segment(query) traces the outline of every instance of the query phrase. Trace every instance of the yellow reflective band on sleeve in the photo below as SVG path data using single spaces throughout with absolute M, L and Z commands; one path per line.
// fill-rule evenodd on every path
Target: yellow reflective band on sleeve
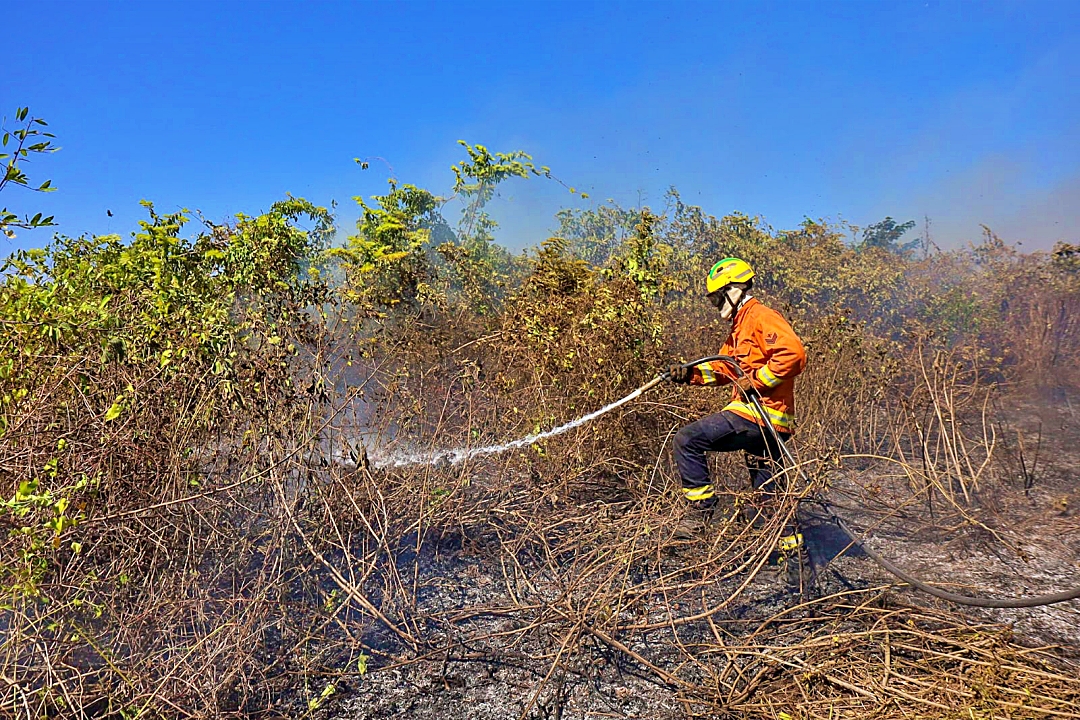
M 797 533 L 794 535 L 779 538 L 778 547 L 781 551 L 790 551 L 795 550 L 803 544 L 803 537 L 801 533 Z
M 716 372 L 709 366 L 706 364 L 696 366 L 696 367 L 702 376 L 704 384 L 712 384 L 717 382 Z
M 766 413 L 768 414 L 771 424 L 785 432 L 790 432 L 794 422 L 794 417 L 790 414 L 781 412 L 767 406 L 765 406 Z M 732 401 L 723 408 L 724 411 L 731 411 L 756 420 L 762 420 L 754 405 L 737 401 Z
M 761 367 L 757 372 L 758 380 L 767 387 L 774 388 L 782 382 L 782 379 L 777 377 L 766 365 Z
M 713 486 L 711 484 L 700 487 L 694 488 L 682 488 L 683 493 L 686 500 L 695 502 L 709 499 L 714 497 L 714 493 Z

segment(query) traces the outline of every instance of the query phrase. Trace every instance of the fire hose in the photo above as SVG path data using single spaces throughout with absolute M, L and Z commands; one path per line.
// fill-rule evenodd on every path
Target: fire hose
M 1019 598 L 1005 598 L 963 595 L 947 591 L 930 584 L 899 567 L 881 555 L 867 544 L 865 538 L 855 531 L 835 511 L 835 507 L 820 490 L 815 490 L 813 494 L 799 502 L 811 502 L 822 508 L 834 524 L 849 537 L 852 545 L 862 551 L 883 569 L 911 586 L 938 598 L 954 603 L 971 606 L 993 608 L 1021 608 L 1043 606 L 1080 598 L 1080 587 L 1055 593 Z M 794 457 L 790 449 L 767 419 L 768 417 L 757 393 L 743 392 L 744 399 L 752 405 L 760 418 L 764 420 L 763 426 L 780 451 L 785 470 L 793 469 L 808 488 L 812 483 Z M 683 364 L 684 368 L 712 362 L 721 362 L 739 379 L 747 376 L 735 358 L 721 355 L 705 357 Z M 664 373 L 635 391 L 627 400 L 633 399 L 662 380 L 669 378 L 668 373 Z

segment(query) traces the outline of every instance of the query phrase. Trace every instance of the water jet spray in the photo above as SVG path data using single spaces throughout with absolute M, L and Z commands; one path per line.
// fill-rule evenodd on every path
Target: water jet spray
M 385 457 L 375 457 L 370 460 L 372 466 L 376 468 L 401 467 L 413 465 L 434 465 L 444 462 L 454 464 L 480 456 L 500 453 L 511 449 L 528 446 L 534 443 L 563 433 L 585 424 L 634 400 L 653 387 L 667 379 L 669 373 L 665 372 L 646 383 L 624 397 L 580 418 L 543 432 L 532 434 L 505 444 L 471 448 L 467 447 L 423 452 L 398 453 Z

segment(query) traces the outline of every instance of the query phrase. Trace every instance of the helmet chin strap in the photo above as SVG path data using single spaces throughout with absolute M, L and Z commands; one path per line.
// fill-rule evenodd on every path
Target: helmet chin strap
M 720 314 L 722 319 L 727 320 L 731 319 L 742 305 L 751 298 L 744 288 L 738 287 L 726 289 L 723 293 L 723 300 L 719 308 Z

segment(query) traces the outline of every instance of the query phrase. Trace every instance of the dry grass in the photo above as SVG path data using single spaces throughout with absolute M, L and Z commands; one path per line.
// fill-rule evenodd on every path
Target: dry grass
M 790 594 L 767 575 L 766 560 L 784 524 L 818 490 L 859 511 L 857 523 L 888 541 L 934 536 L 942 546 L 971 534 L 998 555 L 1019 556 L 1034 525 L 1020 525 L 1014 500 L 1033 488 L 1032 454 L 993 406 L 998 388 L 986 381 L 983 354 L 926 340 L 898 358 L 896 347 L 832 316 L 801 325 L 813 358 L 799 391 L 803 424 L 794 448 L 811 486 L 790 478 L 789 491 L 769 501 L 745 487 L 737 458 L 716 460 L 727 504 L 746 510 L 693 543 L 674 538 L 681 511 L 668 443 L 678 426 L 718 406 L 716 391 L 664 388 L 589 425 L 534 447 L 451 465 L 377 469 L 363 462 L 361 445 L 379 453 L 479 445 L 520 437 L 599 408 L 646 381 L 670 355 L 714 352 L 715 320 L 626 299 L 637 290 L 609 282 L 605 291 L 526 299 L 492 319 L 433 311 L 383 324 L 335 317 L 281 334 L 304 349 L 292 363 L 252 367 L 246 406 L 225 414 L 213 379 L 169 386 L 150 370 L 113 380 L 118 388 L 132 380 L 148 404 L 129 426 L 57 424 L 54 391 L 78 398 L 75 367 L 46 374 L 3 441 L 3 470 L 12 477 L 31 475 L 64 437 L 78 454 L 71 472 L 100 472 L 105 479 L 87 501 L 79 527 L 63 531 L 33 592 L 12 584 L 0 622 L 0 708 L 11 717 L 377 717 L 405 713 L 433 716 L 471 709 L 480 717 L 676 716 L 790 718 L 886 717 L 1013 718 L 1080 716 L 1080 674 L 1075 643 L 1052 646 L 894 586 L 864 560 L 827 557 L 816 582 Z M 4 545 L 5 566 L 16 569 L 26 544 L 13 524 Z M 1017 452 L 1026 477 L 1016 483 Z

